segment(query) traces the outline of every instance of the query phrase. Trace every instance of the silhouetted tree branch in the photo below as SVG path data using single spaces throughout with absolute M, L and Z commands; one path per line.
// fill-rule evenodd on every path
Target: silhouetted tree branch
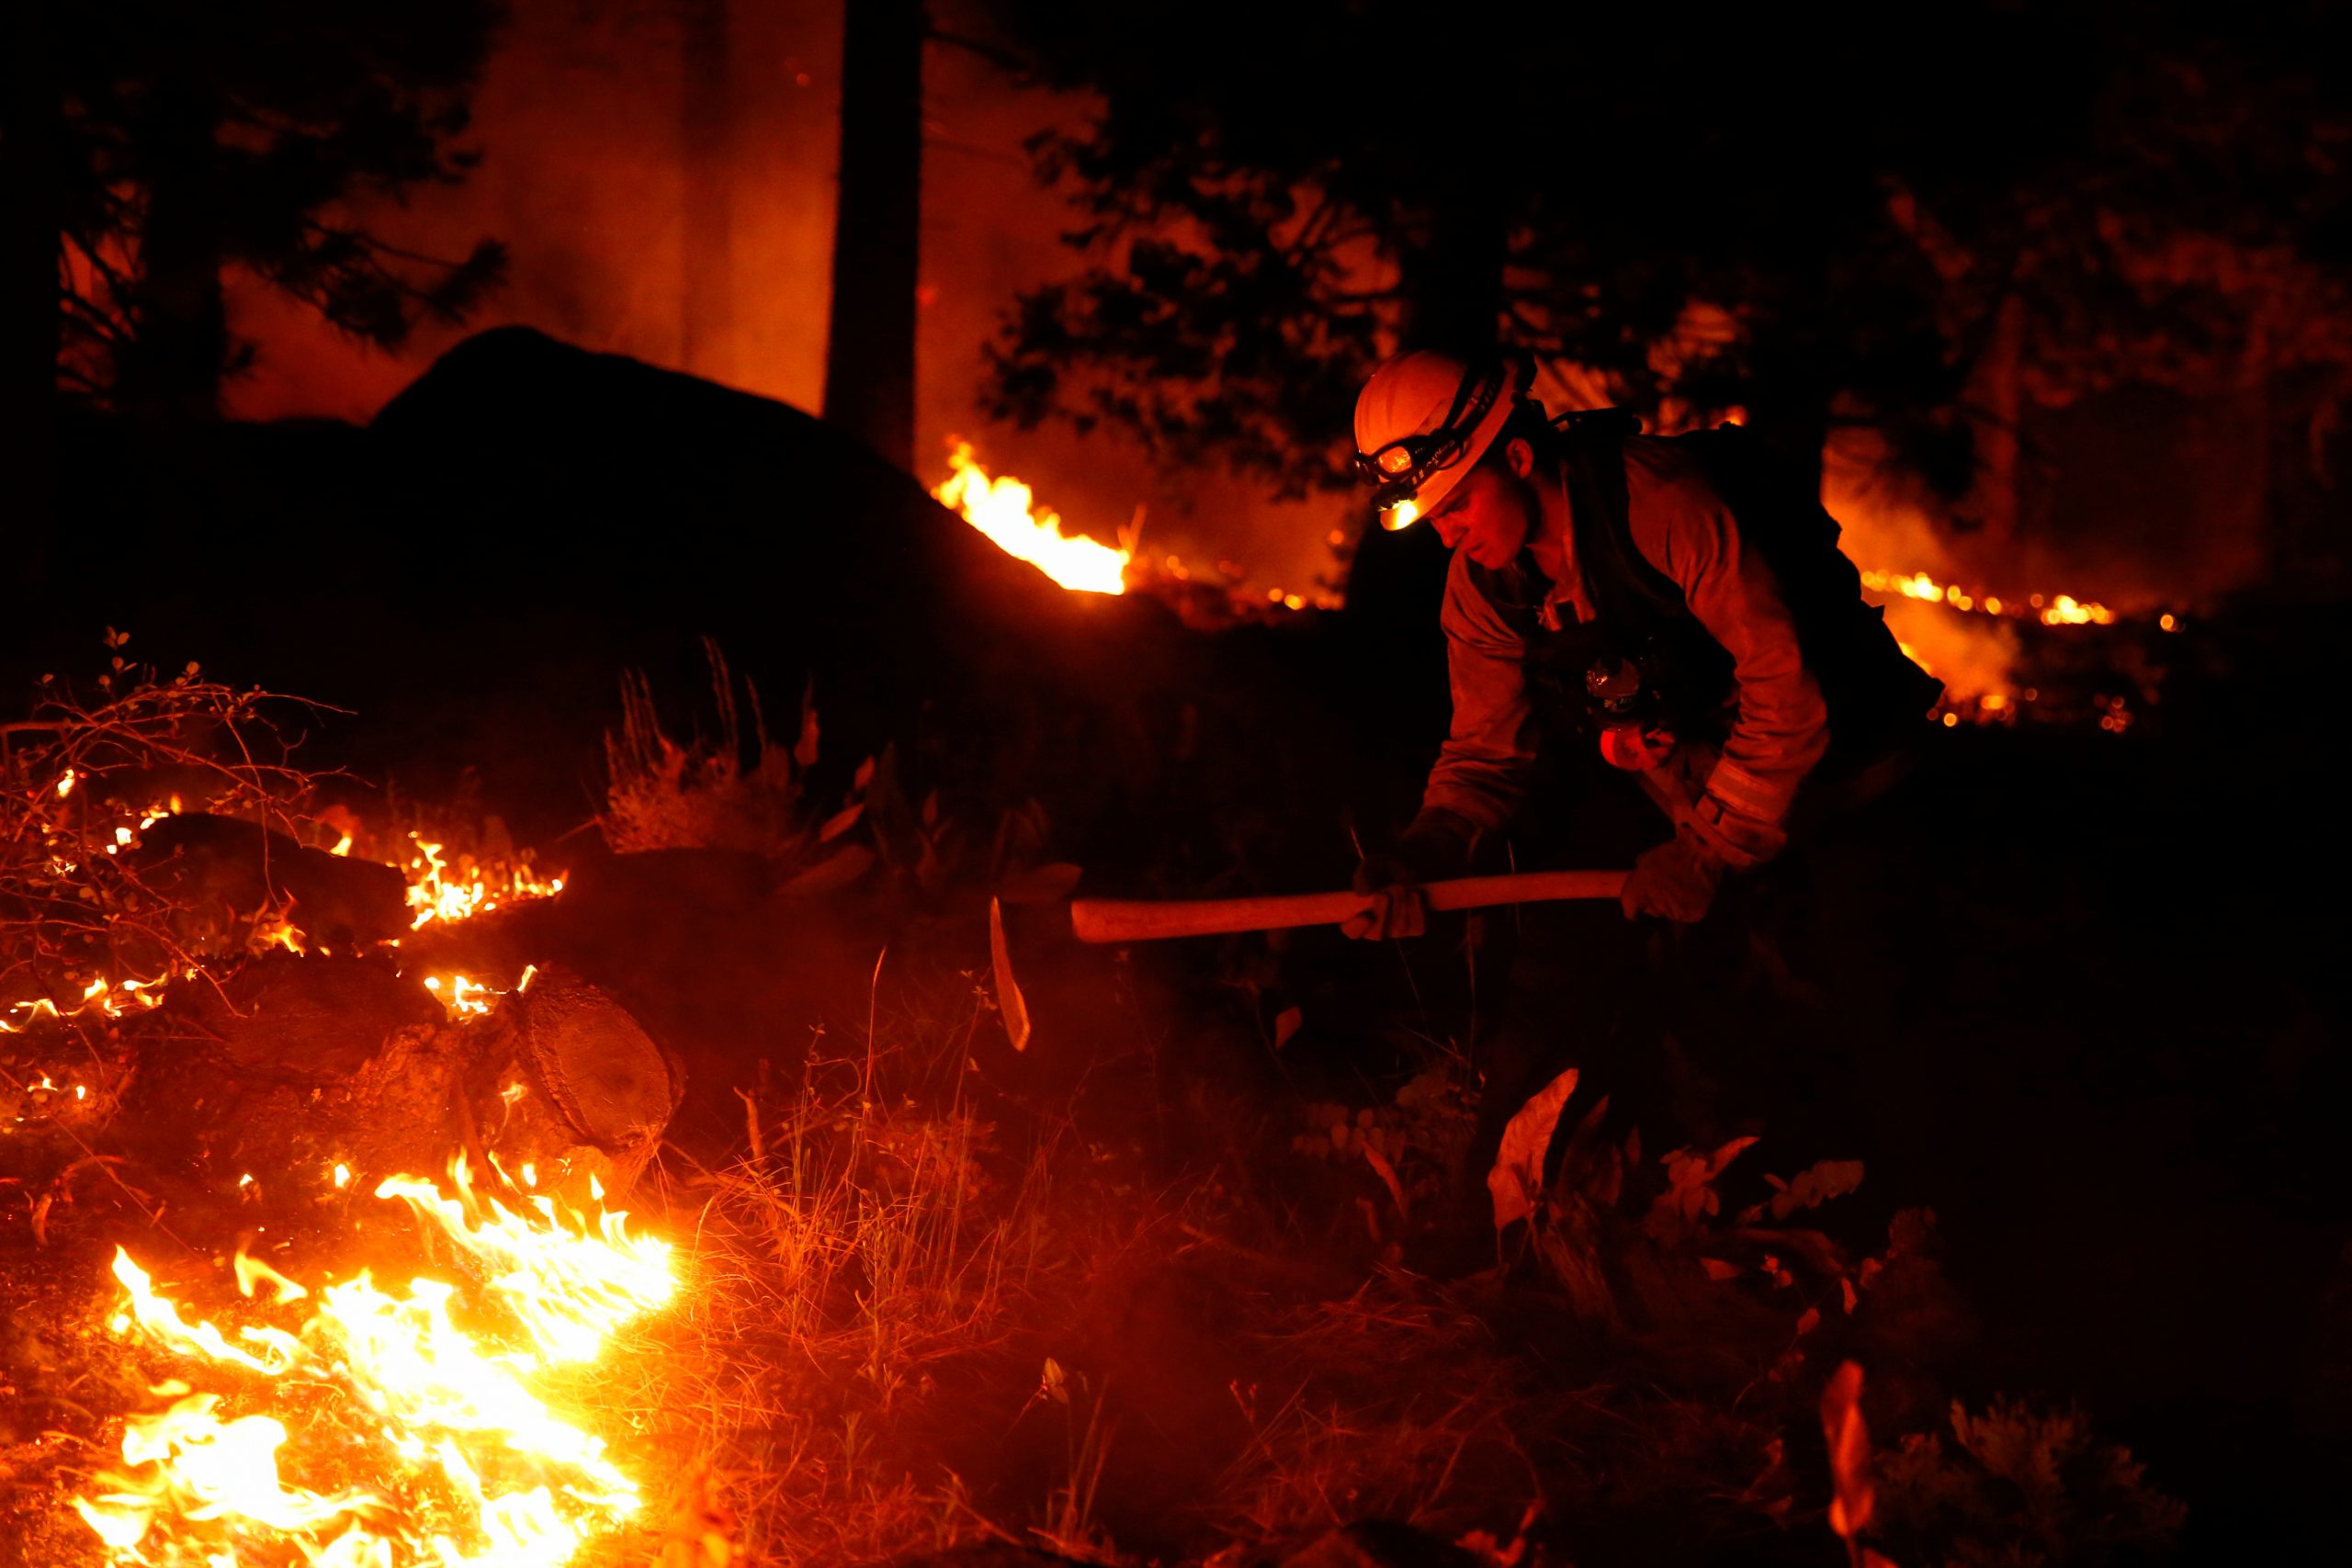
M 377 344 L 396 346 L 421 319 L 461 319 L 503 275 L 504 251 L 487 240 L 453 263 L 387 247 L 350 216 L 355 202 L 466 177 L 477 156 L 462 148 L 468 100 L 503 10 L 498 0 L 426 0 L 394 7 L 317 6 L 287 0 L 234 0 L 198 8 L 149 0 L 86 7 L 35 0 L 48 18 L 62 107 L 58 225 L 76 308 L 63 313 L 61 348 L 74 377 L 126 408 L 184 418 L 213 410 L 221 379 L 246 357 L 227 327 L 222 270 L 240 265 L 318 309 L 339 328 Z
M 2352 123 L 2346 85 L 2314 62 L 2345 57 L 2345 25 L 2317 6 L 2225 25 L 2182 3 L 2113 14 L 2099 3 L 1974 4 L 1941 17 L 1937 36 L 1887 28 L 1870 7 L 1702 6 L 1667 17 L 1636 9 L 1340 0 L 1274 8 L 1227 0 L 1146 0 L 1111 14 L 1068 0 L 996 0 L 997 21 L 1045 82 L 1100 98 L 1090 124 L 1033 143 L 1039 175 L 1070 197 L 1080 269 L 1019 299 L 992 349 L 988 407 L 1004 417 L 1120 424 L 1175 462 L 1216 457 L 1291 491 L 1345 481 L 1348 398 L 1373 360 L 1400 345 L 1498 335 L 1598 372 L 1619 400 L 1682 419 L 1735 407 L 1807 461 L 1833 423 L 1871 424 L 1947 492 L 1965 490 L 1974 471 L 1971 373 L 2010 299 L 2027 305 L 2026 358 L 2050 398 L 2116 375 L 2212 376 L 2235 349 L 2344 362 L 2346 308 L 2325 264 L 2352 229 L 2331 148 Z

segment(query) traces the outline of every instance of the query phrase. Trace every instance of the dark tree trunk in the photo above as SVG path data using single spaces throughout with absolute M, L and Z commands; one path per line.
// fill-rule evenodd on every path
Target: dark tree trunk
M 845 6 L 839 195 L 823 412 L 826 418 L 857 435 L 894 464 L 913 472 L 917 285 L 918 281 L 924 20 L 921 0 L 851 0 Z
M 154 115 L 144 129 L 148 159 L 146 209 L 139 234 L 132 342 L 119 367 L 115 398 L 126 412 L 171 421 L 214 417 L 228 361 L 228 339 L 221 276 L 222 253 L 215 189 L 218 112 L 200 92 L 167 81 L 158 86 Z
M 730 381 L 735 374 L 732 235 L 733 105 L 730 79 L 729 0 L 681 0 L 683 90 L 680 124 L 684 168 L 681 277 L 681 368 L 711 380 Z
M 45 577 L 45 544 L 56 505 L 56 373 L 60 337 L 60 238 L 62 228 L 61 100 L 50 65 L 43 5 L 11 6 L 0 47 L 8 62 L 0 87 L 0 484 L 15 527 L 17 568 L 35 586 Z

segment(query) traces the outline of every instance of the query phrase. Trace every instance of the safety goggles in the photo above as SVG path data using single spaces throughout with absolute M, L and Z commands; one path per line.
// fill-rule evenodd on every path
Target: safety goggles
M 1386 510 L 1411 500 L 1430 477 L 1458 459 L 1499 395 L 1507 378 L 1504 367 L 1497 365 L 1478 374 L 1464 377 L 1442 422 L 1433 430 L 1388 442 L 1371 453 L 1358 452 L 1356 460 L 1361 470 L 1376 485 L 1374 506 Z

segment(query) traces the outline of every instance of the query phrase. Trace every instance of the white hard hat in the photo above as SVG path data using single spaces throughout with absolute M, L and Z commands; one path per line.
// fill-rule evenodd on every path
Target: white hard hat
M 1354 422 L 1359 465 L 1381 486 L 1376 495 L 1386 527 L 1400 528 L 1433 510 L 1480 458 L 1523 400 L 1529 366 L 1500 356 L 1475 365 L 1442 351 L 1419 350 L 1394 356 L 1374 370 L 1358 399 Z

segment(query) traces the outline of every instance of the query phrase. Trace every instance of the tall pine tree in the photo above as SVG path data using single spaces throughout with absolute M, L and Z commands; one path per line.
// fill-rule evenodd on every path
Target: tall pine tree
M 853 0 L 845 6 L 839 190 L 822 412 L 899 468 L 913 469 L 917 286 L 920 251 L 923 61 L 926 28 L 922 0 Z

